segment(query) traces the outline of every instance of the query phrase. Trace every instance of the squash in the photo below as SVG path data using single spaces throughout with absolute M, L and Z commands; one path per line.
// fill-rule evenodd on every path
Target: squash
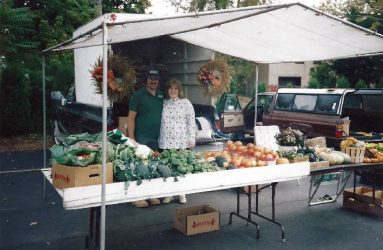
M 286 158 L 282 158 L 284 157 L 276 159 L 276 163 L 277 165 L 284 164 L 289 164 L 290 163 L 288 159 Z
M 330 166 L 331 165 L 333 165 L 337 164 L 339 158 L 334 154 L 332 154 L 324 152 L 320 152 L 319 155 L 319 156 L 323 158 L 324 160 L 329 161 Z
M 343 157 L 344 161 L 343 159 L 343 163 L 350 163 L 351 161 L 351 156 L 343 152 L 339 151 L 334 151 L 331 153 L 335 153 Z

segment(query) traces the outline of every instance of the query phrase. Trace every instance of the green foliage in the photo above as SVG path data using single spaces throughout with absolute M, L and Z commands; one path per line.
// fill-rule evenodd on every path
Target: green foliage
M 2 136 L 12 134 L 22 133 L 22 134 L 30 132 L 29 123 L 31 112 L 29 99 L 30 95 L 30 89 L 28 84 L 28 80 L 25 74 L 25 69 L 23 64 L 12 64 L 8 63 L 6 68 L 2 70 L 1 74 L 0 97 L 0 103 L 2 108 L 0 110 L 0 132 Z
M 232 80 L 229 89 L 228 93 L 237 93 L 244 96 L 249 96 L 253 95 L 254 91 L 252 80 L 254 73 L 254 64 L 246 60 L 222 54 L 217 53 L 217 58 L 223 60 L 228 63 L 228 64 L 231 69 L 231 76 Z
M 336 86 L 339 88 L 349 88 L 350 86 L 350 85 L 346 77 L 345 76 L 341 76 L 337 79 Z
M 40 51 L 71 38 L 73 31 L 93 18 L 93 12 L 89 0 L 43 0 L 35 1 L 21 0 L 15 1 L 7 0 L 0 3 L 0 55 L 4 69 L 1 73 L 0 82 L 2 110 L 0 114 L 1 126 L 1 131 L 8 135 L 24 132 L 37 132 L 42 131 L 42 76 L 41 56 Z M 67 90 L 73 82 L 74 75 L 73 70 L 73 52 L 61 52 L 53 53 L 46 57 L 46 70 L 47 100 L 51 89 Z M 48 112 L 50 107 L 48 102 Z
M 188 1 L 172 0 L 168 0 L 168 2 L 169 2 L 179 10 L 183 10 L 185 12 L 195 12 L 211 10 L 228 9 L 226 8 L 241 7 L 253 6 L 257 5 L 264 4 L 268 1 L 264 0 L 239 0 L 235 1 L 231 0 L 192 0 Z
M 27 7 L 13 8 L 13 1 L 8 0 L 1 4 L 0 5 L 0 56 L 11 57 L 20 56 L 21 52 L 25 53 L 37 47 L 38 42 L 29 38 L 34 35 L 33 22 L 34 15 Z
M 102 7 L 103 13 L 133 13 L 144 13 L 147 8 L 151 6 L 151 4 L 149 0 L 109 0 L 107 1 L 103 1 L 102 3 Z
M 286 85 L 286 88 L 295 88 L 296 87 L 292 82 L 288 82 Z
M 308 83 L 308 87 L 310 88 L 319 89 L 321 87 L 319 82 L 315 77 L 311 77 Z
M 383 56 L 377 56 L 373 57 L 354 58 L 338 60 L 334 61 L 332 68 L 338 75 L 342 75 L 346 76 L 351 86 L 355 86 L 358 80 L 361 79 L 369 83 L 377 83 L 383 75 Z
M 267 87 L 266 83 L 262 82 L 259 82 L 258 85 L 258 93 L 263 93 L 267 91 Z M 253 95 L 254 97 L 255 93 L 255 91 Z
M 383 75 L 379 80 L 377 84 L 376 83 L 376 88 L 383 88 Z
M 383 1 L 379 0 L 349 0 L 345 1 L 337 0 L 328 0 L 320 6 L 320 9 L 331 14 L 381 34 L 383 33 Z M 337 75 L 342 75 L 346 77 L 351 87 L 356 86 L 358 80 L 362 78 L 365 82 L 378 84 L 383 73 L 382 69 L 383 67 L 383 56 L 375 56 L 373 57 L 352 58 L 348 59 L 336 60 L 332 63 L 331 68 Z
M 310 77 L 315 79 L 319 82 L 320 88 L 334 88 L 336 84 L 336 74 L 329 63 L 321 63 L 316 66 L 316 67 L 311 69 L 310 73 Z
M 367 86 L 364 80 L 360 79 L 361 80 L 358 80 L 355 86 L 355 88 L 359 89 L 360 88 L 367 88 Z

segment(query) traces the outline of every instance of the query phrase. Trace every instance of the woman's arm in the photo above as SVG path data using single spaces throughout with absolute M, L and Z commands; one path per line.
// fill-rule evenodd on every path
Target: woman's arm
M 133 111 L 129 111 L 128 120 L 128 137 L 134 140 L 136 140 L 135 137 L 135 124 L 137 112 Z
M 192 148 L 195 146 L 195 138 L 196 134 L 195 127 L 195 114 L 194 109 L 192 105 L 189 100 L 185 99 L 186 101 L 185 109 L 186 113 L 186 124 L 188 140 L 189 147 Z

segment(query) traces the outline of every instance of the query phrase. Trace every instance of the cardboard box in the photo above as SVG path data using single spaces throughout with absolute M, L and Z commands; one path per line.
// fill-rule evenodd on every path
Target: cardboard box
M 367 190 L 371 190 L 371 188 L 357 187 L 355 194 L 355 200 L 353 197 L 353 188 L 348 189 L 344 190 L 343 201 L 343 207 L 356 212 L 367 214 L 383 218 L 383 205 L 379 204 L 373 204 L 372 197 L 372 191 L 365 191 Z M 375 201 L 382 198 L 382 191 L 376 191 L 376 197 Z
M 219 230 L 220 224 L 220 212 L 211 207 L 207 205 L 202 205 L 200 206 L 190 207 L 177 209 L 175 210 L 174 219 L 174 227 L 186 235 L 191 235 Z
M 367 194 L 365 193 L 372 192 L 372 188 L 366 187 L 356 187 L 355 192 L 355 199 L 361 201 L 368 202 L 372 199 L 368 196 L 364 194 Z M 353 189 L 354 188 L 347 188 L 349 189 L 344 189 L 344 190 L 343 194 L 344 198 L 354 198 Z
M 84 186 L 101 184 L 102 180 L 101 181 L 102 164 L 89 165 L 84 167 L 78 166 L 69 166 L 53 163 L 52 169 L 51 173 L 52 177 L 53 186 L 60 189 L 74 187 L 79 187 Z M 113 168 L 112 163 L 107 163 L 106 183 L 113 183 Z
M 364 195 L 371 198 L 370 203 L 376 204 L 379 205 L 383 205 L 383 192 L 378 190 L 376 190 L 375 193 L 375 199 L 373 199 L 373 194 L 372 190 L 371 192 L 366 192 Z
M 290 160 L 290 163 L 307 162 L 309 162 L 309 157 L 307 156 L 295 156 L 297 157 L 292 157 L 294 158 Z
M 119 117 L 118 127 L 118 131 L 119 130 L 126 136 L 128 136 L 128 117 Z

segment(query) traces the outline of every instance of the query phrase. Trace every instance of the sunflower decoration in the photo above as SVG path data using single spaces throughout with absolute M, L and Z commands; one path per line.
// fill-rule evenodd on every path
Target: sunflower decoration
M 213 60 L 206 65 L 200 68 L 198 75 L 198 79 L 203 87 L 206 89 L 211 96 L 219 96 L 223 94 L 227 89 L 230 83 L 231 78 L 230 75 L 230 69 L 227 63 L 221 60 Z
M 118 55 L 111 55 L 108 57 L 107 84 L 107 88 L 108 98 L 113 102 L 119 102 L 131 96 L 135 90 L 135 85 L 137 81 L 136 76 L 136 72 L 132 64 L 129 60 Z M 91 69 L 90 72 L 97 89 L 97 93 L 102 94 L 103 68 L 103 61 L 100 56 L 92 67 L 92 71 Z

